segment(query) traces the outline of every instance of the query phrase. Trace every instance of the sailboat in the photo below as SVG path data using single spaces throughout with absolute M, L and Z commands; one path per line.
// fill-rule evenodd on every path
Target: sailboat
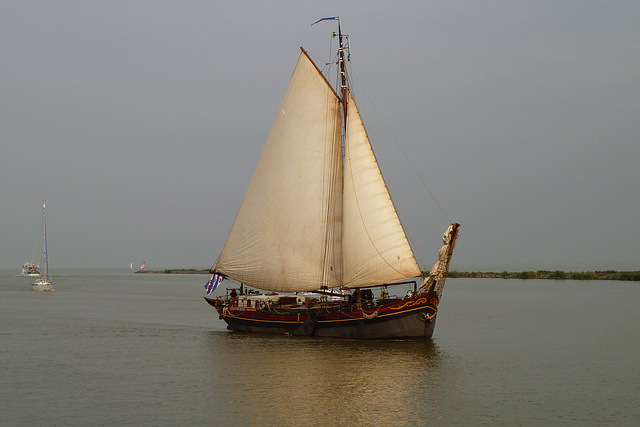
M 43 200 L 43 215 L 42 219 L 43 229 L 43 258 L 44 272 L 43 276 L 31 282 L 31 289 L 38 291 L 53 291 L 54 289 L 53 284 L 50 279 L 49 272 L 48 256 L 47 247 L 46 227 L 45 208 L 46 206 Z
M 346 61 L 349 56 L 348 37 L 341 32 L 339 19 L 335 17 L 320 20 L 338 20 L 338 41 L 337 68 L 338 78 L 335 90 L 303 48 L 246 194 L 218 259 L 210 270 L 213 275 L 206 288 L 210 291 L 226 278 L 240 285 L 236 288 L 227 288 L 226 295 L 204 297 L 216 310 L 229 329 L 242 332 L 355 339 L 387 339 L 420 340 L 430 339 L 434 330 L 438 306 L 460 226 L 456 223 L 450 225 L 444 234 L 438 260 L 427 276 L 421 272 L 380 170 L 351 91 Z M 392 295 L 389 288 L 402 284 L 410 290 L 403 296 Z

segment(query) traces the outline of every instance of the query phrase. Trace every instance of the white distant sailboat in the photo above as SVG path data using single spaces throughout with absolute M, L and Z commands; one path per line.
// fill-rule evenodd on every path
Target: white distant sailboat
M 35 280 L 30 284 L 32 289 L 38 291 L 54 291 L 53 284 L 50 280 L 49 272 L 48 257 L 47 245 L 46 228 L 45 207 L 45 203 L 43 200 L 43 221 L 42 219 L 43 227 L 43 256 L 44 274 L 42 277 Z

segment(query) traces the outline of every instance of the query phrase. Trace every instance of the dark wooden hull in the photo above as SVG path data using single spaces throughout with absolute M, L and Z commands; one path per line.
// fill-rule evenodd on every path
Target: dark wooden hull
M 390 302 L 364 309 L 335 308 L 278 308 L 268 311 L 264 311 L 230 307 L 214 299 L 205 298 L 209 304 L 215 307 L 220 316 L 227 324 L 229 329 L 241 332 L 354 339 L 373 339 L 424 340 L 430 339 L 434 332 L 438 301 L 437 297 L 430 295 L 420 295 Z

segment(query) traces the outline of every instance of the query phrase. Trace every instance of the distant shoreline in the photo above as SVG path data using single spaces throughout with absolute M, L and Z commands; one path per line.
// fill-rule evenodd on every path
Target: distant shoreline
M 587 272 L 573 272 L 555 271 L 540 270 L 536 271 L 510 272 L 505 271 L 501 272 L 467 272 L 451 271 L 447 274 L 449 278 L 490 278 L 513 279 L 529 280 L 533 279 L 548 280 L 609 280 L 632 281 L 640 281 L 640 271 L 617 271 L 611 270 Z M 210 270 L 188 269 L 166 269 L 164 270 L 139 270 L 134 273 L 151 274 L 210 274 Z
M 133 273 L 150 274 L 210 274 L 210 271 L 208 269 L 204 270 L 192 269 L 167 269 L 163 270 L 138 270 Z
M 537 271 L 509 272 L 505 271 L 501 272 L 466 272 L 450 271 L 447 277 L 454 278 L 494 278 L 527 280 L 531 279 L 554 280 L 608 280 L 631 281 L 640 281 L 640 271 L 617 271 L 611 270 L 601 271 L 573 272 L 555 271 L 539 270 Z

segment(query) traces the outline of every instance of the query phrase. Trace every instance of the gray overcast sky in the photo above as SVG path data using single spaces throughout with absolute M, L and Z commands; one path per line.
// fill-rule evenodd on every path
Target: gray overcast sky
M 427 268 L 434 262 L 447 221 L 421 182 L 425 181 L 449 218 L 463 224 L 453 269 L 640 269 L 640 2 L 561 1 L 271 2 L 148 1 L 114 2 L 58 1 L 5 1 L 0 7 L 0 268 L 18 269 L 24 261 L 38 259 L 42 200 L 46 198 L 51 267 L 126 267 L 146 261 L 150 268 L 188 267 L 209 268 L 220 252 L 252 174 L 302 45 L 320 62 L 328 60 L 334 22 L 310 24 L 321 17 L 340 15 L 343 31 L 350 34 L 355 95 L 393 197 Z M 408 157 L 421 176 L 413 174 Z

